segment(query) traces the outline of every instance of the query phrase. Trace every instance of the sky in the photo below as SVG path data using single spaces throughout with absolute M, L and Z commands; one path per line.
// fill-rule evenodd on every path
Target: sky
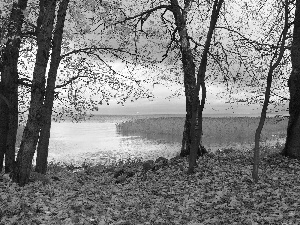
M 126 115 L 145 114 L 185 114 L 185 99 L 183 91 L 182 96 L 168 99 L 167 97 L 174 93 L 169 89 L 162 85 L 154 85 L 154 89 L 150 83 L 149 89 L 153 91 L 154 97 L 153 99 L 139 99 L 133 102 L 125 102 L 124 106 L 118 104 L 113 100 L 110 101 L 110 105 L 100 105 L 98 111 L 92 113 L 105 115 L 110 114 Z M 256 116 L 260 114 L 261 106 L 257 104 L 249 105 L 233 103 L 234 104 L 225 103 L 228 99 L 219 97 L 218 92 L 226 91 L 224 87 L 219 85 L 207 85 L 207 97 L 204 110 L 204 114 L 235 115 L 252 115 Z M 142 46 L 140 49 L 144 54 L 154 56 L 157 60 L 161 60 L 162 55 L 166 53 L 166 46 L 162 49 L 163 43 L 161 40 L 162 36 L 158 37 L 154 35 L 149 42 L 149 45 Z M 120 44 L 118 41 L 118 35 L 112 36 L 107 40 L 107 36 L 103 35 L 101 36 L 104 40 L 103 43 L 110 45 L 113 47 L 118 48 Z M 125 74 L 122 66 L 119 62 L 115 61 L 112 69 L 119 70 L 121 74 Z M 99 35 L 91 35 L 84 37 L 93 39 L 94 37 L 99 38 Z M 183 88 L 175 84 L 171 87 L 174 89 Z M 285 109 L 282 113 L 283 115 L 288 106 L 284 105 L 280 108 Z M 169 38 L 171 37 L 165 35 L 166 43 L 169 43 Z M 85 26 L 84 20 L 80 20 L 81 26 Z M 153 26 L 158 23 L 150 23 L 151 16 L 148 23 Z M 149 75 L 154 76 L 152 71 L 147 71 Z M 122 30 L 120 33 L 122 36 L 126 30 Z M 72 43 L 80 44 L 74 40 L 70 42 Z M 107 54 L 106 56 L 108 60 L 112 59 Z M 196 32 L 191 29 L 190 33 L 193 34 Z M 199 36 L 199 34 L 195 33 L 195 37 Z M 243 92 L 239 92 L 240 96 L 242 96 Z M 155 18 L 152 18 L 153 21 L 155 22 Z M 160 72 L 154 71 L 155 74 Z M 174 52 L 178 53 L 178 49 Z M 172 56 L 170 52 L 168 56 Z M 183 75 L 181 70 L 181 74 Z
M 106 105 L 99 106 L 98 112 L 94 112 L 94 114 L 99 115 L 124 115 L 147 114 L 185 114 L 185 97 L 183 96 L 178 97 L 169 99 L 167 97 L 171 95 L 172 91 L 162 85 L 155 85 L 153 92 L 155 98 L 151 101 L 147 99 L 140 99 L 134 102 L 127 102 L 122 106 L 112 102 L 108 106 Z M 234 104 L 225 103 L 226 99 L 222 99 L 217 97 L 215 93 L 217 92 L 216 88 L 209 87 L 208 92 L 207 99 L 204 111 L 204 115 L 210 115 L 214 114 L 221 115 L 237 115 L 254 116 L 258 116 L 261 111 L 261 107 L 257 104 L 249 105 L 233 103 Z M 277 113 L 280 114 L 284 114 L 287 112 Z M 284 109 L 286 106 L 281 107 Z
M 111 102 L 109 106 L 103 105 L 99 106 L 99 110 L 96 114 L 132 114 L 130 115 L 139 114 L 185 114 L 185 98 L 183 92 L 181 97 L 167 99 L 172 93 L 172 91 L 162 85 L 155 85 L 152 90 L 155 98 L 151 100 L 147 99 L 140 99 L 134 102 L 126 102 L 124 106 L 118 105 L 113 102 Z M 217 114 L 222 115 L 226 114 L 233 115 L 251 115 L 256 116 L 260 114 L 261 110 L 261 106 L 258 104 L 248 105 L 240 103 L 232 103 L 234 104 L 225 103 L 229 98 L 220 98 L 217 94 L 227 89 L 221 85 L 207 85 L 207 95 L 206 104 L 204 110 L 204 114 Z M 147 47 L 152 50 L 148 53 L 153 55 L 157 54 L 157 58 L 161 58 L 162 54 L 166 53 L 166 49 L 162 48 L 162 45 L 151 45 Z M 149 17 L 155 21 L 149 25 L 153 26 L 159 26 L 158 19 L 154 17 Z M 153 36 L 151 40 L 155 43 L 160 43 L 162 37 L 157 37 Z M 286 114 L 287 105 L 283 105 L 279 108 L 283 110 L 277 114 Z M 190 35 L 194 34 L 196 39 L 197 35 L 197 32 L 201 30 L 198 26 L 195 31 L 189 30 Z M 237 93 L 237 97 L 242 96 L 242 94 L 248 94 L 241 91 Z M 240 16 L 235 15 L 234 19 L 238 20 Z M 178 86 L 174 85 L 172 89 L 181 88 Z M 271 106 L 269 111 L 275 113 Z M 168 36 L 163 38 L 167 38 L 167 44 L 169 41 Z M 243 89 L 247 93 L 247 87 Z M 144 28 L 147 27 L 147 23 L 145 23 Z M 157 15 L 161 15 L 158 12 Z

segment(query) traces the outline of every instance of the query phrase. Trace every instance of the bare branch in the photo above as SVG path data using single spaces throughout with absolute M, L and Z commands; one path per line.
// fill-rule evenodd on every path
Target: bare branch
M 72 54 L 76 54 L 77 53 L 83 52 L 89 54 L 87 53 L 92 53 L 93 49 L 94 51 L 97 50 L 105 50 L 116 51 L 129 54 L 130 55 L 135 55 L 135 54 L 125 50 L 121 49 L 117 48 L 119 49 L 108 47 L 97 47 L 94 46 L 90 47 L 79 49 L 74 50 L 62 55 L 61 56 L 60 58 L 62 59 Z
M 55 86 L 55 89 L 64 87 L 71 83 L 75 80 L 82 77 L 89 77 L 87 76 L 82 76 L 78 75 L 76 76 L 71 78 L 67 81 L 64 83 L 60 85 Z
M 217 58 L 217 56 L 213 54 L 209 51 L 208 50 L 208 55 L 210 55 L 217 64 L 219 67 L 222 73 L 227 74 L 229 73 L 229 70 L 226 68 L 225 67 L 226 73 L 225 73 L 224 69 L 221 64 L 221 63 Z M 196 50 L 198 46 L 200 46 L 204 47 L 204 45 L 199 43 L 196 41 L 191 37 L 189 37 L 189 41 L 190 39 L 195 45 L 195 46 L 194 50 Z M 229 68 L 227 57 L 227 53 L 226 55 L 224 47 L 220 44 L 221 47 L 223 51 L 226 56 L 226 58 L 225 62 Z M 215 43 L 217 44 L 220 42 Z
M 121 24 L 126 22 L 127 21 L 140 17 L 141 17 L 145 15 L 151 14 L 151 13 L 160 9 L 166 9 L 172 11 L 172 7 L 169 5 L 162 5 L 158 6 L 154 8 L 147 10 L 141 13 L 134 16 L 128 17 L 127 16 L 124 20 L 116 22 L 114 25 L 118 24 L 122 23 Z
M 115 71 L 110 65 L 105 62 L 106 61 L 102 59 L 98 54 L 92 52 L 87 54 L 94 55 L 96 57 L 102 62 L 107 66 L 105 67 L 108 67 L 110 71 L 114 74 L 116 74 L 126 79 L 128 79 L 138 84 L 139 84 L 140 81 L 136 80 L 131 77 L 128 77 L 121 74 Z
M 283 96 L 276 93 L 277 92 L 272 92 L 271 94 L 278 97 L 282 100 L 288 101 L 290 99 L 288 98 Z
M 277 49 L 281 47 L 279 46 L 277 46 L 272 44 L 268 44 L 257 42 L 259 41 L 252 40 L 249 38 L 245 36 L 239 32 L 235 30 L 231 29 L 227 27 L 218 26 L 215 28 L 224 29 L 225 29 L 229 31 L 237 34 L 244 39 L 241 40 L 246 41 L 250 44 L 257 50 L 261 50 L 262 47 L 268 47 L 273 49 Z M 291 46 L 284 46 L 285 49 L 290 50 L 291 50 Z M 259 45 L 257 46 L 260 46 L 260 48 L 259 48 L 253 44 Z
M 172 46 L 172 43 L 175 42 L 176 42 L 176 34 L 178 30 L 178 28 L 175 28 L 175 29 L 171 35 L 171 40 L 168 45 L 167 48 L 166 52 L 162 57 L 161 63 L 162 62 L 167 58 L 165 57 L 167 57 L 170 50 Z

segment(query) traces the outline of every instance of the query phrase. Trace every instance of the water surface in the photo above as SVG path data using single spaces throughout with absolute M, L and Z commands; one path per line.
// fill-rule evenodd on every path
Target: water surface
M 86 122 L 80 123 L 65 122 L 61 123 L 52 123 L 51 136 L 49 146 L 49 160 L 70 163 L 81 163 L 85 161 L 94 163 L 99 162 L 106 164 L 121 159 L 131 158 L 154 159 L 161 156 L 168 158 L 174 157 L 180 150 L 180 143 L 168 143 L 162 140 L 150 140 L 137 136 L 123 136 L 116 131 L 115 123 L 109 122 Z
M 156 133 L 151 133 L 150 135 L 130 134 L 125 135 L 117 131 L 115 124 L 123 121 L 144 118 L 160 117 L 163 115 L 146 115 L 124 116 L 112 116 L 97 116 L 87 121 L 79 123 L 65 122 L 58 123 L 54 121 L 52 124 L 49 148 L 49 161 L 80 164 L 84 162 L 108 164 L 118 160 L 130 158 L 155 159 L 161 156 L 168 158 L 174 157 L 180 152 L 182 135 L 173 136 L 171 135 L 164 135 Z M 218 130 L 213 130 L 209 132 L 205 132 L 205 137 L 203 141 L 204 146 L 214 152 L 219 149 L 225 148 L 246 149 L 253 148 L 253 143 L 245 143 L 245 134 L 237 130 L 226 130 L 223 126 L 218 137 Z M 284 143 L 285 139 L 275 135 L 274 138 L 265 141 L 261 145 L 273 145 L 277 142 Z M 233 141 L 235 133 L 237 137 L 244 136 Z M 224 133 L 229 134 L 223 139 Z M 212 136 L 208 135 L 210 133 L 214 134 Z M 218 126 L 217 122 L 214 126 Z

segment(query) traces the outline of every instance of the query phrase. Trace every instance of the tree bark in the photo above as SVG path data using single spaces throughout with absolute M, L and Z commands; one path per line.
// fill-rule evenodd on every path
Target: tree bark
M 288 81 L 289 90 L 290 94 L 289 111 L 290 116 L 289 117 L 285 147 L 282 152 L 282 155 L 300 159 L 300 0 L 296 0 L 296 6 L 294 22 L 293 40 L 292 44 L 291 51 L 292 71 Z
M 7 144 L 8 129 L 9 123 L 9 108 L 8 101 L 3 95 L 1 86 L 0 87 L 0 129 L 0 172 L 2 172 L 3 166 L 4 155 L 5 155 Z
M 16 3 L 13 3 L 8 30 L 8 40 L 2 53 L 1 81 L 3 90 L 3 96 L 8 100 L 10 105 L 9 112 L 9 124 L 7 134 L 8 132 L 7 140 L 5 158 L 5 172 L 8 173 L 12 171 L 14 166 L 15 158 L 15 152 L 16 138 L 18 126 L 18 69 L 17 69 L 21 39 L 21 31 L 24 19 L 24 16 L 22 12 L 26 9 L 28 0 L 20 0 Z M 1 107 L 0 108 L 0 114 L 3 114 L 6 109 Z
M 192 97 L 196 83 L 195 74 L 195 69 L 194 58 L 191 50 L 189 41 L 188 36 L 186 22 L 187 14 L 190 7 L 191 1 L 186 1 L 184 10 L 182 12 L 177 0 L 170 0 L 172 8 L 173 15 L 175 19 L 175 23 L 180 37 L 180 48 L 182 56 L 183 69 L 184 75 L 184 82 L 186 101 L 186 116 L 183 135 L 181 154 L 184 155 L 190 150 L 191 138 L 191 127 L 192 105 Z
M 69 0 L 63 0 L 60 4 L 58 12 L 56 25 L 54 34 L 53 38 L 50 68 L 48 74 L 47 84 L 45 96 L 44 107 L 43 106 L 44 114 L 43 123 L 41 127 L 40 135 L 37 149 L 37 153 L 36 166 L 35 171 L 46 175 L 47 167 L 48 149 L 49 143 L 51 124 L 52 109 L 53 105 L 55 89 L 55 85 L 57 74 L 57 70 L 59 66 L 60 62 L 61 47 L 62 41 L 62 37 L 65 19 L 66 13 L 68 6 Z
M 260 121 L 255 133 L 255 139 L 254 156 L 254 160 L 252 173 L 252 177 L 255 183 L 259 182 L 258 181 L 258 176 L 259 164 L 260 160 L 259 158 L 260 152 L 259 154 L 260 147 L 259 145 L 261 132 L 263 128 L 267 112 L 270 97 L 271 87 L 273 75 L 274 70 L 278 67 L 279 64 L 282 59 L 285 49 L 284 48 L 287 34 L 288 30 L 288 20 L 289 16 L 288 9 L 288 0 L 285 0 L 285 15 L 284 28 L 282 34 L 281 36 L 280 34 L 281 42 L 279 52 L 275 52 L 270 63 L 270 65 L 267 78 L 267 84 L 265 93 L 265 97 L 262 110 L 261 113 Z M 275 63 L 273 63 L 275 59 L 276 59 Z
M 17 157 L 17 169 L 14 171 L 13 180 L 23 186 L 28 183 L 31 170 L 33 157 L 35 152 L 40 130 L 40 128 L 43 116 L 43 105 L 45 90 L 45 77 L 47 65 L 48 63 L 51 44 L 53 27 L 55 14 L 56 0 L 40 0 L 39 7 L 40 10 L 37 22 L 37 47 L 38 45 L 35 67 L 33 73 L 33 77 L 31 91 L 31 98 L 28 119 L 24 131 L 19 151 Z
M 186 115 L 185 119 L 183 135 L 182 142 L 181 151 L 180 155 L 183 157 L 184 157 L 190 154 L 191 136 L 191 108 L 192 102 L 191 104 L 190 98 L 186 97 Z
M 206 40 L 201 60 L 197 76 L 197 83 L 195 87 L 192 92 L 192 104 L 191 137 L 191 150 L 189 160 L 189 166 L 188 173 L 190 174 L 194 172 L 194 168 L 196 164 L 197 152 L 199 145 L 201 141 L 202 133 L 202 113 L 204 108 L 206 95 L 205 78 L 206 69 L 207 65 L 207 58 L 209 50 L 212 37 L 219 15 L 220 10 L 224 0 L 215 0 L 214 3 L 210 22 L 210 26 L 208 31 Z M 198 119 L 198 123 L 200 132 L 195 132 L 195 128 L 197 117 Z M 202 90 L 202 96 L 201 103 L 199 106 L 199 96 L 200 86 Z

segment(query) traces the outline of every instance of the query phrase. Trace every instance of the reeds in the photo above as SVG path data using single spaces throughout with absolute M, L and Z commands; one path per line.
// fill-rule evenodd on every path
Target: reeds
M 259 117 L 227 117 L 217 118 L 203 117 L 203 143 L 207 145 L 215 144 L 216 145 L 228 145 L 232 143 L 249 144 L 254 142 L 254 135 L 259 121 Z M 185 118 L 179 117 L 162 117 L 160 118 L 155 118 L 139 119 L 131 121 L 127 121 L 116 125 L 119 133 L 123 135 L 137 135 L 153 139 L 164 139 L 170 142 L 181 142 Z M 261 139 L 262 141 L 279 139 L 285 137 L 288 119 L 285 119 L 280 121 L 276 118 L 267 118 L 263 130 Z

